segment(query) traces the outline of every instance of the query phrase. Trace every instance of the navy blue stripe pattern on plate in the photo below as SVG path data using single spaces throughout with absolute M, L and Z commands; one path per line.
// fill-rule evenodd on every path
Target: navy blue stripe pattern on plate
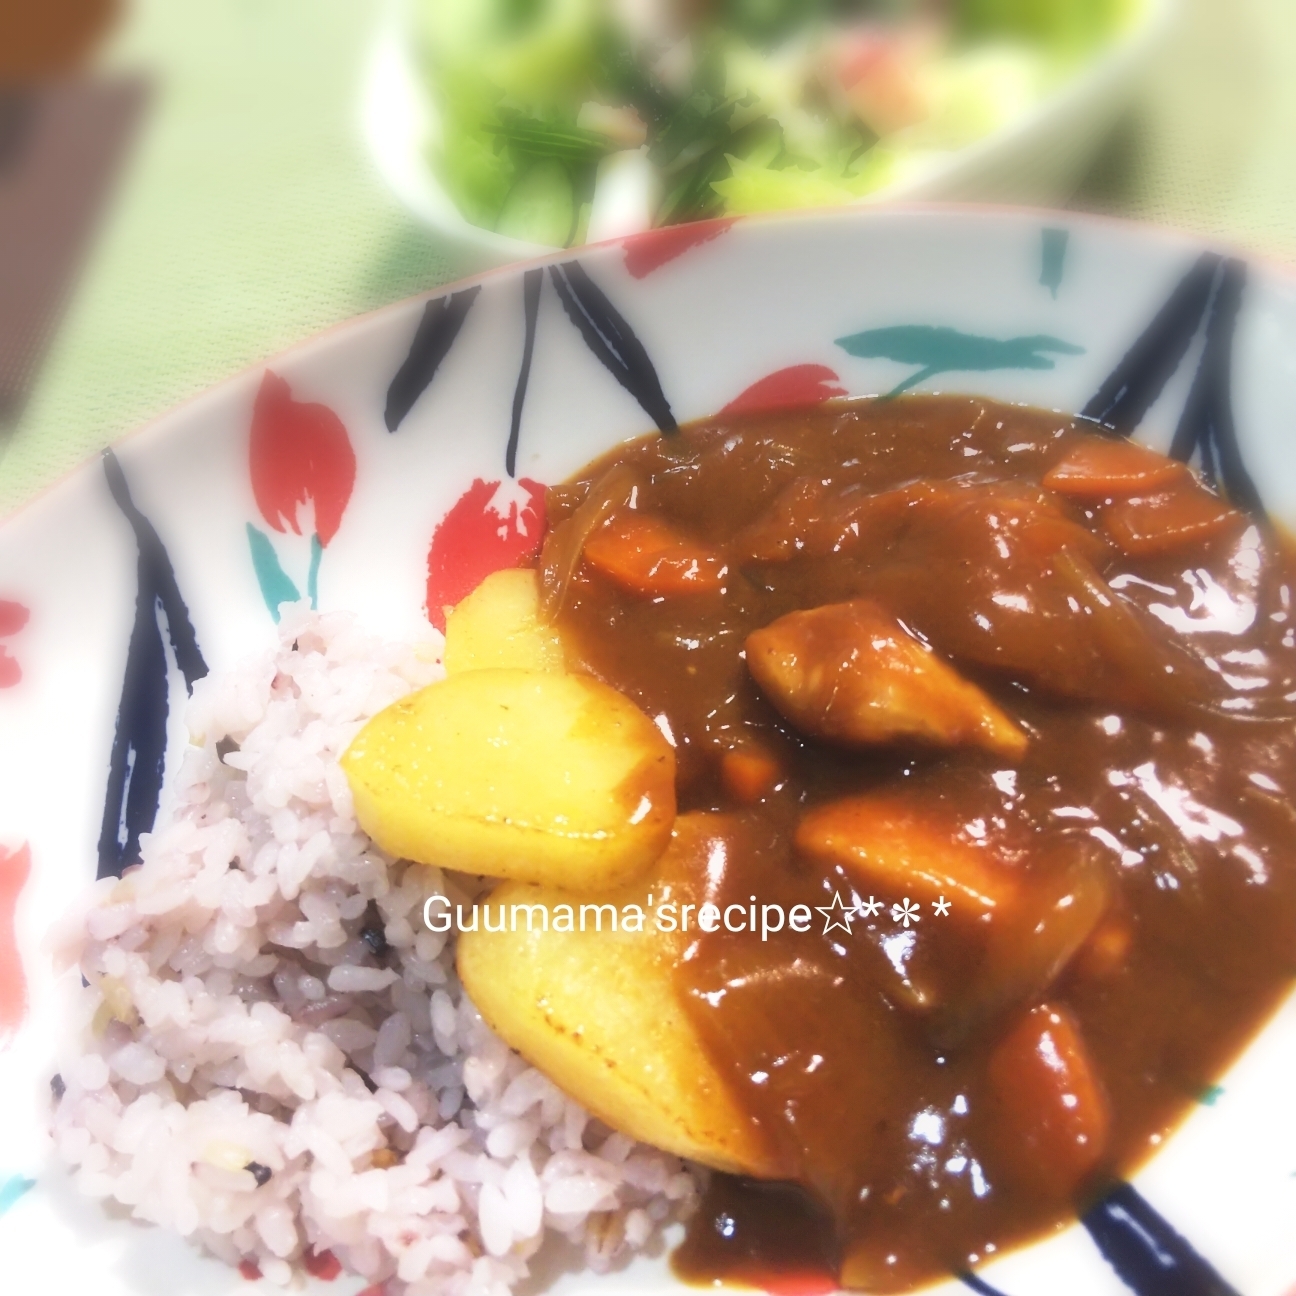
M 980 1296 L 1005 1296 L 1002 1292 L 971 1272 L 966 1272 L 959 1275 L 959 1280 L 967 1287 Z
M 663 433 L 676 431 L 678 425 L 648 353 L 628 323 L 580 263 L 575 261 L 550 267 L 550 274 L 568 316 L 577 327 L 590 350 L 640 405 Z
M 1221 486 L 1232 503 L 1258 516 L 1265 516 L 1261 497 L 1242 459 L 1233 418 L 1231 383 L 1233 339 L 1246 281 L 1246 265 L 1233 258 L 1222 265 L 1207 321 L 1203 354 L 1169 453 L 1187 463 L 1197 453 L 1203 478 L 1212 485 Z
M 1234 331 L 1246 284 L 1246 263 L 1208 251 L 1201 254 L 1080 415 L 1123 437 L 1135 432 L 1185 357 L 1194 339 L 1204 330 L 1202 354 L 1169 452 L 1185 463 L 1197 458 L 1204 481 L 1224 491 L 1231 503 L 1262 519 L 1265 515 L 1261 497 L 1242 458 L 1232 412 L 1231 372 Z
M 110 449 L 104 453 L 104 469 L 110 493 L 134 531 L 138 553 L 136 606 L 111 754 L 98 854 L 98 877 L 120 876 L 124 868 L 139 861 L 139 837 L 153 828 L 160 800 L 165 763 L 169 689 L 169 671 L 164 633 L 188 689 L 208 671 L 167 552 L 151 523 L 135 506 L 119 462 Z
M 1239 1296 L 1233 1287 L 1129 1184 L 1120 1184 L 1086 1213 L 1081 1220 L 1101 1252 L 1126 1286 L 1138 1296 Z
M 1235 1289 L 1130 1185 L 1121 1183 L 1085 1213 L 1081 1222 L 1121 1281 L 1137 1296 L 1239 1296 Z M 961 1283 L 980 1296 L 1004 1296 L 999 1290 L 974 1273 L 966 1272 L 957 1275 Z
M 1198 329 L 1211 296 L 1221 259 L 1216 253 L 1202 253 L 1153 319 L 1080 414 L 1124 436 L 1129 436 L 1139 425 L 1181 363 Z
M 523 355 L 512 407 L 510 434 L 506 449 L 505 463 L 507 475 L 511 478 L 516 478 L 516 461 L 523 412 L 534 352 L 541 292 L 543 285 L 543 271 L 538 269 L 526 271 L 523 277 L 525 333 Z
M 433 379 L 457 338 L 472 305 L 480 292 L 480 286 L 474 286 L 427 303 L 406 357 L 389 385 L 384 414 L 384 422 L 389 432 L 395 432 Z

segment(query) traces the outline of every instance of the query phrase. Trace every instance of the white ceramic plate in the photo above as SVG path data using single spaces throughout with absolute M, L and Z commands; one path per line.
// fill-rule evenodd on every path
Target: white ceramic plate
M 1125 109 L 1179 9 L 1179 0 L 1145 0 L 1131 26 L 1098 57 L 1027 114 L 996 133 L 937 159 L 921 173 L 897 182 L 860 201 L 864 206 L 889 201 L 942 200 L 1050 205 L 1064 201 L 1075 190 L 1121 112 Z M 434 132 L 435 114 L 418 69 L 403 15 L 405 0 L 391 0 L 368 57 L 361 95 L 362 126 L 371 157 L 384 181 L 409 210 L 484 266 L 528 258 L 553 250 L 483 229 L 464 218 L 428 164 L 428 142 Z
M 1098 221 L 1017 212 L 843 212 L 685 228 L 563 256 L 392 307 L 312 340 L 270 364 L 298 400 L 326 404 L 340 419 L 357 462 L 353 485 L 318 455 L 311 470 L 281 446 L 277 489 L 249 453 L 249 412 L 265 370 L 245 373 L 121 443 L 114 457 L 132 504 L 95 460 L 0 527 L 0 947 L 0 1291 L 135 1296 L 243 1291 L 239 1276 L 173 1238 L 78 1197 L 51 1158 L 46 1129 L 57 994 L 42 943 L 47 928 L 116 848 L 100 853 L 101 824 L 114 840 L 122 803 L 109 792 L 115 728 L 127 672 L 148 702 L 120 721 L 139 751 L 169 735 L 168 765 L 183 742 L 176 720 L 196 651 L 175 636 L 186 607 L 203 664 L 224 670 L 273 638 L 266 597 L 290 581 L 325 607 L 355 610 L 376 633 L 426 632 L 425 614 L 537 541 L 516 524 L 538 483 L 556 482 L 623 439 L 715 412 L 744 394 L 746 405 L 887 392 L 906 384 L 1105 416 L 1166 447 L 1205 352 L 1222 416 L 1201 433 L 1212 452 L 1235 441 L 1243 468 L 1230 470 L 1228 488 L 1290 526 L 1296 515 L 1296 280 L 1163 233 Z M 1296 1284 L 1296 1003 L 1289 1003 L 1128 1190 L 1064 1233 L 984 1267 L 977 1281 L 1009 1296 L 1283 1295 Z M 566 1274 L 556 1291 L 672 1290 L 662 1260 L 644 1260 L 612 1279 Z M 167 611 L 172 648 L 161 668 L 129 646 L 139 626 L 159 637 L 158 599 Z M 132 803 L 146 828 L 156 791 L 137 762 Z M 299 536 L 284 528 L 299 488 L 314 505 Z M 492 506 L 491 548 L 471 539 Z M 521 382 L 528 323 L 534 330 L 533 364 Z M 526 285 L 539 289 L 537 313 L 525 312 Z

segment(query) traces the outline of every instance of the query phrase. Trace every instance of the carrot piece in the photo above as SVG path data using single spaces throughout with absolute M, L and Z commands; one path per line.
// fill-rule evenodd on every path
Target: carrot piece
M 1089 500 L 1128 496 L 1165 487 L 1185 477 L 1188 471 L 1184 464 L 1131 441 L 1093 435 L 1075 444 L 1059 462 L 1044 475 L 1043 484 L 1058 493 L 1080 499 Z
M 951 902 L 950 917 L 972 921 L 985 918 L 1012 905 L 1017 895 L 1016 880 L 1007 869 L 996 869 L 985 848 L 973 846 L 933 827 L 916 808 L 887 798 L 862 796 L 825 804 L 804 816 L 795 833 L 796 850 L 821 863 L 836 865 L 888 897 L 905 895 L 921 903 L 946 899 Z
M 1120 549 L 1133 557 L 1169 553 L 1239 526 L 1245 521 L 1244 515 L 1232 509 L 1217 496 L 1193 482 L 1179 489 L 1121 501 L 1104 510 L 1102 519 L 1105 530 Z
M 729 570 L 722 556 L 708 547 L 689 540 L 662 518 L 636 511 L 623 511 L 589 535 L 584 548 L 584 560 L 624 588 L 636 593 L 657 596 L 716 590 L 723 585 Z
M 1029 1011 L 1000 1042 L 988 1062 L 987 1075 L 999 1108 L 997 1114 L 1006 1139 L 1003 1171 L 1023 1184 L 1058 1201 L 1070 1197 L 1105 1154 L 1111 1123 L 1110 1109 L 1102 1083 L 1091 1061 L 1078 1025 L 1066 1008 L 1042 1003 Z
M 750 744 L 725 751 L 721 759 L 721 779 L 725 790 L 739 802 L 745 804 L 756 804 L 771 793 L 781 780 L 783 772 L 778 760 L 764 747 Z

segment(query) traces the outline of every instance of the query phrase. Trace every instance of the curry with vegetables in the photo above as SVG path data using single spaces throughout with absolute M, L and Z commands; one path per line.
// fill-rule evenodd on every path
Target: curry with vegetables
M 1281 533 L 1233 509 L 1184 465 L 1062 416 L 968 399 L 913 397 L 719 419 L 627 446 L 549 493 L 549 531 L 536 573 L 499 573 L 450 616 L 445 689 L 476 675 L 481 695 L 523 705 L 522 679 L 579 679 L 590 695 L 545 703 L 548 738 L 527 749 L 555 786 L 580 762 L 566 751 L 601 724 L 612 754 L 589 802 L 497 786 L 484 818 L 548 838 L 534 867 L 502 836 L 456 865 L 505 878 L 492 902 L 553 910 L 565 900 L 694 915 L 687 925 L 464 933 L 458 963 L 467 990 L 500 1035 L 612 1126 L 716 1169 L 675 1265 L 687 1277 L 901 1292 L 957 1272 L 1064 1224 L 1156 1148 L 1296 979 L 1296 631 L 1291 603 L 1296 561 Z M 381 843 L 392 774 L 386 766 L 366 821 Z M 403 853 L 439 863 L 435 828 L 401 839 Z M 564 873 L 562 840 L 598 829 L 598 842 Z M 496 747 L 523 724 L 515 715 L 490 730 Z

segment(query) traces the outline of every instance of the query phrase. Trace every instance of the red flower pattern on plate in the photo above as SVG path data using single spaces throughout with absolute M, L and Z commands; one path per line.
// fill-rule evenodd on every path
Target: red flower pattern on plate
M 30 850 L 25 843 L 14 851 L 0 845 L 0 1046 L 21 1026 L 27 1004 L 26 982 L 17 947 L 15 920 L 18 897 L 30 874 Z
M 848 394 L 834 371 L 826 366 L 815 364 L 803 364 L 782 369 L 770 374 L 754 383 L 721 410 L 722 414 L 751 413 L 819 404 L 836 397 L 842 397 Z
M 29 610 L 20 603 L 8 600 L 0 600 L 0 637 L 7 637 L 17 634 L 26 624 L 29 618 Z M 0 643 L 0 688 L 14 687 L 21 681 L 22 671 L 17 659 L 8 652 L 4 645 Z
M 445 608 L 454 606 L 494 571 L 518 565 L 539 551 L 545 528 L 545 485 L 528 479 L 493 481 L 478 478 L 451 508 L 435 529 L 428 557 L 427 613 L 430 621 L 440 630 L 445 630 Z
M 313 503 L 314 529 L 321 546 L 327 546 L 337 531 L 354 485 L 357 461 L 344 426 L 336 414 L 324 404 L 294 401 L 287 381 L 267 369 L 254 404 L 250 438 L 250 469 L 254 496 L 264 520 L 274 529 L 302 534 L 301 508 Z
M 723 218 L 715 220 L 664 227 L 628 237 L 623 242 L 626 269 L 634 278 L 641 279 L 693 248 L 712 241 L 728 231 L 738 218 Z

